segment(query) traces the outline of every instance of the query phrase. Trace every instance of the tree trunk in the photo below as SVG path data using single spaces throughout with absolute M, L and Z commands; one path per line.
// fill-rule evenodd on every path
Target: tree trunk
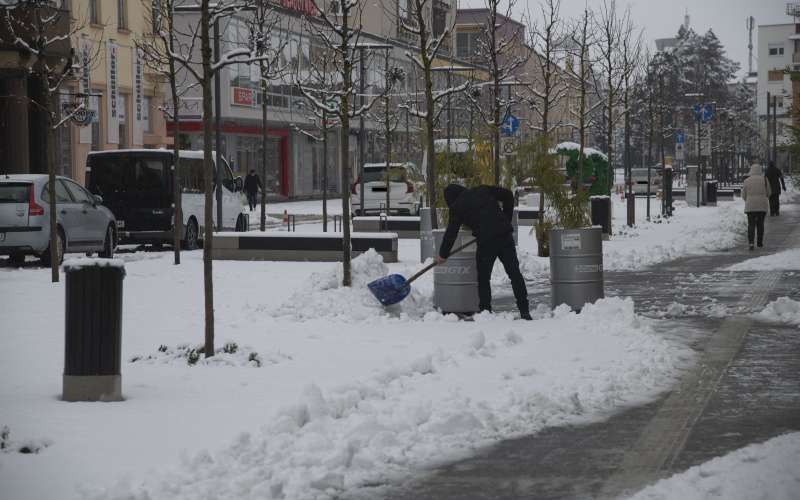
M 267 178 L 267 152 L 269 143 L 268 132 L 268 104 L 267 93 L 268 89 L 265 63 L 261 61 L 260 66 L 262 101 L 262 157 L 261 182 L 262 184 L 260 202 L 260 231 L 264 232 L 266 228 L 266 200 Z
M 342 286 L 348 287 L 351 286 L 351 268 L 350 227 L 350 198 L 348 190 L 350 174 L 349 153 L 349 106 L 348 99 L 344 96 L 341 106 L 342 110 L 341 117 L 342 122 L 340 132 L 341 149 L 340 153 L 341 171 L 340 188 L 342 199 L 342 225 L 343 237 L 342 241 L 343 257 L 343 277 Z
M 173 182 L 174 210 L 173 214 L 174 220 L 173 242 L 174 252 L 174 265 L 179 265 L 181 260 L 180 252 L 183 229 L 182 209 L 180 173 L 180 162 L 179 153 L 180 149 L 179 130 L 179 109 L 180 105 L 177 88 L 175 66 L 174 61 L 171 57 L 169 60 L 170 74 L 170 87 L 173 105 L 173 147 L 174 163 Z
M 204 352 L 206 358 L 214 355 L 214 321 L 212 252 L 213 246 L 213 206 L 214 176 L 212 156 L 212 93 L 211 89 L 212 69 L 212 58 L 209 31 L 209 0 L 202 0 L 201 9 L 201 46 L 203 77 L 201 84 L 202 88 L 203 124 L 204 175 L 205 183 L 204 234 L 203 254 L 205 318 L 205 341 Z
M 392 149 L 390 114 L 390 104 L 388 96 L 384 103 L 385 134 L 386 152 L 385 151 L 386 159 L 386 212 L 387 216 L 391 214 L 391 204 L 390 193 L 391 187 L 389 175 L 390 169 Z M 388 71 L 388 64 L 387 66 L 387 73 Z
M 328 180 L 328 140 L 327 113 L 323 109 L 322 116 L 322 132 L 323 136 L 322 140 L 323 146 L 323 157 L 322 200 L 323 232 L 327 232 L 328 219 L 327 206 Z

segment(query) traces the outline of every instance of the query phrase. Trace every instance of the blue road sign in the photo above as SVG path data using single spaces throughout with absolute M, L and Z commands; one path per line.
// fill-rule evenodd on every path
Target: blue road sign
M 708 122 L 712 119 L 713 115 L 713 108 L 711 104 L 705 104 L 703 107 L 701 116 L 701 120 L 704 124 Z
M 509 113 L 504 119 L 501 126 L 501 131 L 502 135 L 507 137 L 515 135 L 519 127 L 519 122 L 518 118 Z
M 684 144 L 685 142 L 685 135 L 683 131 L 682 130 L 680 131 L 676 131 L 675 136 L 675 140 L 677 144 Z

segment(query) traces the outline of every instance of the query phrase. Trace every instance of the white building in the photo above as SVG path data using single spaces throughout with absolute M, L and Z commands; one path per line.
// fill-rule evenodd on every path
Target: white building
M 786 143 L 786 139 L 781 137 L 788 132 L 787 125 L 791 125 L 792 121 L 790 114 L 792 107 L 792 84 L 790 75 L 786 73 L 785 69 L 800 70 L 800 38 L 795 23 L 759 25 L 757 43 L 757 111 L 761 127 L 762 136 L 766 141 L 767 135 L 767 126 L 766 122 L 767 108 L 767 96 L 777 99 L 778 131 L 778 148 Z M 785 168 L 787 160 L 786 154 L 778 154 L 778 161 L 780 168 Z

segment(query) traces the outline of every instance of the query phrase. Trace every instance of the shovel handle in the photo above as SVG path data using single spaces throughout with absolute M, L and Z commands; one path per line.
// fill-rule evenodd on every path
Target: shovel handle
M 417 279 L 425 273 L 434 267 L 438 265 L 435 259 L 431 264 L 429 264 L 412 276 L 406 281 L 406 285 L 408 285 Z M 456 254 L 477 241 L 477 239 L 472 239 L 472 240 L 454 249 L 450 253 L 450 255 Z

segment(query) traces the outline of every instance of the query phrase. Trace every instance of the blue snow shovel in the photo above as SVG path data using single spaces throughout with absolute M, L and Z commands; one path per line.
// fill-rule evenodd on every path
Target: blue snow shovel
M 400 302 L 409 295 L 411 289 L 410 284 L 425 273 L 436 266 L 437 262 L 435 261 L 429 264 L 412 276 L 407 281 L 401 274 L 392 274 L 378 279 L 372 282 L 367 285 L 369 289 L 382 305 L 387 306 L 396 304 Z M 450 254 L 452 255 L 475 243 L 478 239 L 473 239 L 467 243 L 452 250 Z

